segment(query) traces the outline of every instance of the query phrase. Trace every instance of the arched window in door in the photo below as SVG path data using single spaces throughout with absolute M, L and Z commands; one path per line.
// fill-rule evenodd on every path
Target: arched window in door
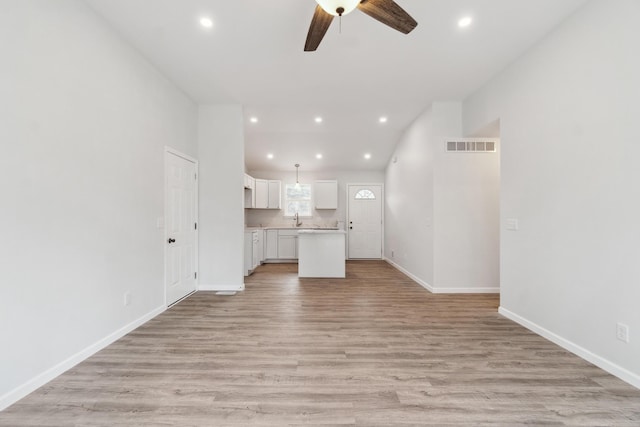
M 371 191 L 367 189 L 361 189 L 356 193 L 354 198 L 357 200 L 375 200 L 376 198 L 375 194 Z

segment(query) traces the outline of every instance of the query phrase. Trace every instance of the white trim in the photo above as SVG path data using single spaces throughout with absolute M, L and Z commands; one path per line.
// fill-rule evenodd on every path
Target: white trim
M 164 151 L 165 149 L 165 153 L 169 153 L 177 156 L 196 164 L 198 164 L 198 160 L 197 159 L 190 156 L 168 146 L 165 146 Z
M 372 259 L 379 259 L 384 260 L 385 234 L 385 183 L 355 183 L 346 183 L 345 190 L 346 194 L 345 201 L 346 199 L 345 216 L 345 229 L 346 233 L 345 242 L 345 258 L 348 260 L 352 259 L 357 260 L 363 258 L 349 258 L 349 208 L 350 204 L 349 187 L 352 186 L 380 186 L 381 190 L 381 198 L 380 196 L 381 206 L 381 253 L 379 258 L 369 258 Z
M 516 314 L 501 306 L 497 311 L 503 316 L 519 324 L 533 332 L 543 337 L 587 361 L 628 383 L 635 387 L 640 389 L 640 375 L 634 373 L 564 338 Z
M 196 274 L 195 283 L 195 289 L 191 292 L 180 299 L 183 299 L 199 289 L 199 232 L 200 228 L 199 213 L 199 164 L 198 160 L 186 154 L 180 152 L 168 146 L 164 146 L 164 229 L 163 252 L 164 260 L 164 264 L 163 268 L 164 272 L 164 303 L 166 308 L 169 305 L 167 299 L 167 241 L 168 237 L 166 220 L 168 209 L 168 167 L 167 155 L 171 154 L 188 161 L 194 163 L 195 177 L 195 205 L 194 209 L 195 221 L 198 226 L 195 230 L 195 270 Z
M 199 284 L 198 291 L 217 291 L 215 292 L 224 291 L 233 291 L 235 292 L 240 291 L 244 291 L 245 287 L 244 283 L 239 285 L 223 284 Z
M 117 330 L 54 366 L 39 374 L 25 383 L 6 393 L 0 397 L 0 412 L 60 375 L 93 355 L 137 328 L 166 310 L 166 306 L 161 306 Z
M 429 291 L 435 294 L 486 294 L 493 293 L 500 294 L 500 287 L 464 287 L 466 288 L 458 287 L 434 287 L 425 282 L 407 270 L 386 257 L 382 259 L 401 272 L 406 275 Z
M 433 292 L 439 294 L 500 294 L 500 287 L 438 287 L 434 288 Z
M 426 282 L 422 280 L 391 260 L 385 257 L 384 260 L 385 261 L 398 270 L 426 289 L 427 290 L 432 293 L 434 293 L 433 287 Z

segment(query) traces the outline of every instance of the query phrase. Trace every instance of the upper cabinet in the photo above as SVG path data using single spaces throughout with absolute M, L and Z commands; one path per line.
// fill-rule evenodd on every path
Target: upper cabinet
M 253 190 L 255 187 L 255 179 L 249 175 L 245 173 L 244 176 L 244 188 Z
M 244 176 L 244 208 L 255 208 L 255 179 L 246 173 Z
M 314 189 L 315 209 L 337 209 L 338 205 L 338 184 L 337 180 L 320 180 L 315 182 Z
M 281 209 L 281 181 L 277 180 L 268 180 L 268 209 Z
M 255 179 L 255 187 L 254 191 L 255 195 L 255 203 L 253 207 L 259 209 L 280 209 L 281 191 L 281 181 L 273 180 Z

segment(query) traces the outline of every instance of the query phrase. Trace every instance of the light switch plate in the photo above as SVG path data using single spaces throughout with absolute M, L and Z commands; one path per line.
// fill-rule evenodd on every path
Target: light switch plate
M 164 217 L 158 217 L 156 221 L 156 227 L 159 229 L 163 229 L 164 227 Z
M 512 231 L 517 231 L 519 228 L 519 223 L 518 219 L 511 218 L 507 218 L 506 221 L 506 229 Z

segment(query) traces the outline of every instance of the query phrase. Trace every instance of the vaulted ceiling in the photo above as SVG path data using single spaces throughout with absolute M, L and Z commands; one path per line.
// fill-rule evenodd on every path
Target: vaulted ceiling
M 418 27 L 406 36 L 382 24 L 357 10 L 343 17 L 341 24 L 336 18 L 316 52 L 302 52 L 316 1 L 309 0 L 86 0 L 117 32 L 198 104 L 242 104 L 245 112 L 246 164 L 250 170 L 293 170 L 293 163 L 300 163 L 305 170 L 379 170 L 384 168 L 404 129 L 433 101 L 462 101 L 548 33 L 582 4 L 585 0 L 395 0 L 418 21 Z M 473 21 L 467 28 L 459 28 L 458 20 L 469 15 Z M 204 15 L 212 20 L 213 26 L 207 29 L 199 24 Z M 322 123 L 316 123 L 315 117 L 322 117 Z M 378 122 L 384 115 L 386 123 Z

